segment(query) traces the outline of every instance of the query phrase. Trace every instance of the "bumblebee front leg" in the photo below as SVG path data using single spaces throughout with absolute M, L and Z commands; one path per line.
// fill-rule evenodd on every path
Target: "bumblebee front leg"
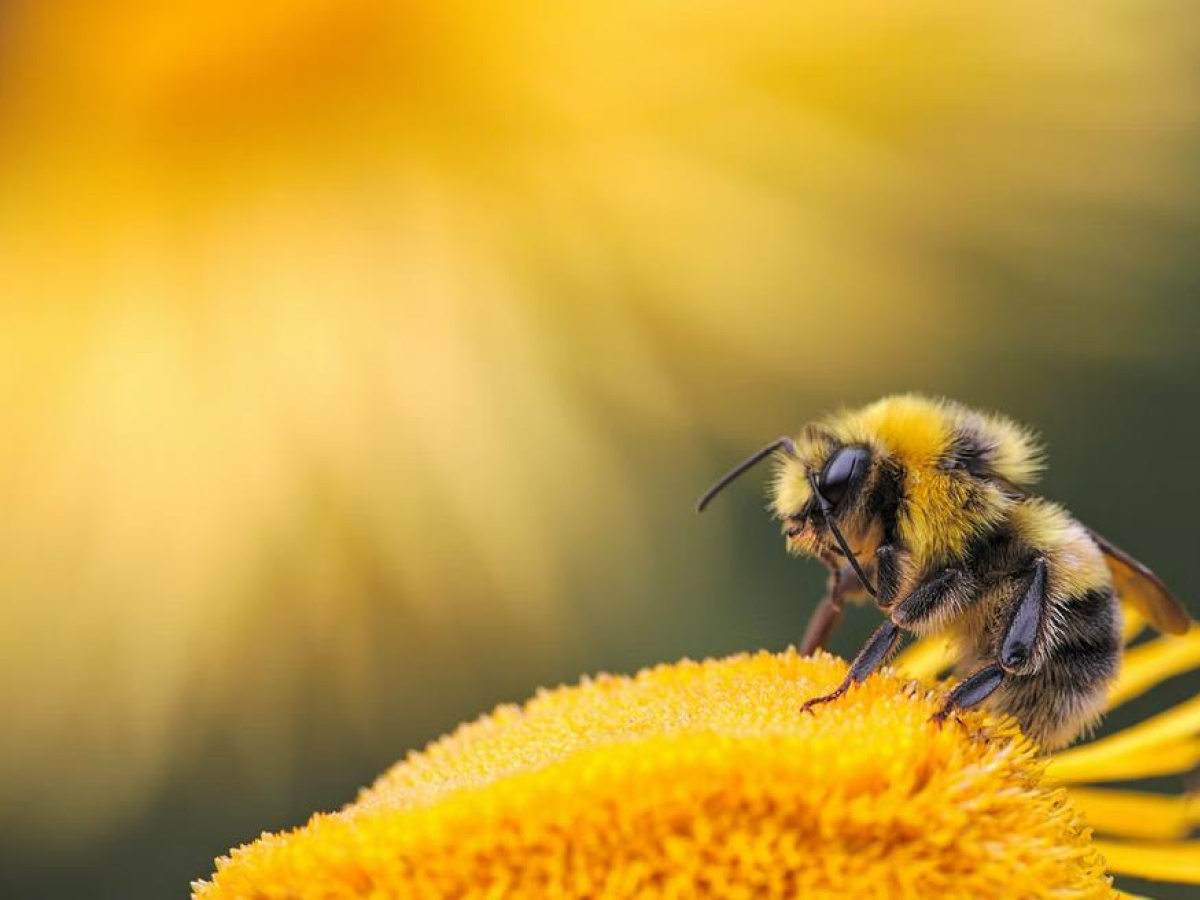
M 868 591 L 852 567 L 848 563 L 835 568 L 831 572 L 826 596 L 810 618 L 801 645 L 801 654 L 810 655 L 817 650 L 826 648 L 829 640 L 841 621 L 846 600 L 857 595 L 868 596 Z M 898 590 L 901 573 L 902 557 L 900 549 L 888 543 L 877 548 L 873 562 L 868 569 L 874 568 L 877 585 L 876 602 L 882 605 L 888 605 Z
M 812 707 L 834 700 L 843 695 L 852 685 L 863 681 L 884 663 L 895 648 L 902 633 L 900 628 L 891 621 L 885 621 L 871 636 L 852 662 L 845 678 L 841 685 L 830 694 L 810 699 L 803 704 L 802 711 L 811 711 Z
M 842 619 L 846 598 L 863 591 L 863 587 L 859 578 L 850 566 L 846 565 L 836 570 L 831 571 L 826 595 L 808 621 L 799 651 L 806 656 L 826 647 L 830 638 Z
M 919 625 L 935 617 L 948 606 L 965 602 L 974 586 L 972 580 L 957 568 L 946 568 L 924 579 L 922 583 L 901 599 L 897 600 L 903 556 L 898 548 L 888 545 L 877 549 L 876 558 L 879 586 L 877 599 L 883 609 L 891 611 L 890 617 L 871 637 L 853 661 L 845 681 L 831 694 L 811 699 L 803 705 L 804 710 L 840 697 L 853 684 L 864 680 L 885 662 L 895 648 L 903 631 L 914 624 Z

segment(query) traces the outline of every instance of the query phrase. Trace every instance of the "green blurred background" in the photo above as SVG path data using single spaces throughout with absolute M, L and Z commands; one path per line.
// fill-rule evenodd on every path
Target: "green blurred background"
M 0 0 L 0 605 L 0 896 L 30 898 L 181 896 L 226 848 L 340 805 L 402 755 L 495 705 L 587 673 L 794 643 L 824 582 L 818 567 L 786 558 L 760 484 L 743 482 L 700 520 L 691 504 L 710 479 L 750 450 L 834 407 L 901 390 L 924 390 L 1003 410 L 1041 430 L 1051 449 L 1045 492 L 1151 563 L 1200 614 L 1200 556 L 1195 551 L 1200 335 L 1200 11 L 1186 2 L 814 3 L 648 0 L 599 4 L 312 0 L 195 4 Z M 1118 726 L 1200 689 L 1179 679 L 1112 717 Z M 875 619 L 855 613 L 833 648 L 851 654 Z M 1127 883 L 1160 898 L 1187 891 Z

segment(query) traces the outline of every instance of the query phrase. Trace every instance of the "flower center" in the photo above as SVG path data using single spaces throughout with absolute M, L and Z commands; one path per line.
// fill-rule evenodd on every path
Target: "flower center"
M 831 657 L 804 658 L 790 652 L 663 666 L 631 678 L 602 678 L 539 695 L 521 710 L 505 707 L 397 765 L 341 814 L 319 817 L 298 832 L 258 842 L 219 867 L 214 883 L 198 887 L 201 900 L 250 895 L 269 889 L 300 897 L 415 896 L 482 896 L 500 884 L 520 895 L 556 897 L 670 895 L 915 897 L 1048 896 L 1088 898 L 1112 896 L 1103 860 L 1064 793 L 1041 784 L 1042 765 L 1031 746 L 1010 724 L 974 712 L 940 726 L 928 722 L 938 698 L 889 672 L 871 679 L 812 716 L 798 713 L 802 701 L 839 683 L 846 664 Z

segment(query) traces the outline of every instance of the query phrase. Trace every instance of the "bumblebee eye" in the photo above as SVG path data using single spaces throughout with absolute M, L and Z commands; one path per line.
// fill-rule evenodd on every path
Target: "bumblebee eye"
M 845 494 L 852 479 L 865 470 L 869 457 L 869 451 L 863 446 L 848 446 L 840 449 L 828 460 L 819 478 L 818 488 L 823 498 L 831 504 L 837 504 Z

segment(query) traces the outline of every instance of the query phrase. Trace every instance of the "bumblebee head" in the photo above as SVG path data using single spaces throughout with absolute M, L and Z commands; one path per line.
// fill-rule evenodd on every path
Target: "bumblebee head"
M 972 538 L 987 532 L 1000 522 L 1036 475 L 1041 463 L 1040 447 L 1032 434 L 1004 417 L 976 412 L 952 401 L 900 393 L 857 409 L 844 409 L 804 428 L 796 438 L 783 437 L 768 445 L 723 478 L 700 500 L 701 509 L 727 484 L 761 461 L 771 457 L 775 468 L 770 507 L 781 522 L 790 552 L 814 556 L 838 571 L 848 563 L 868 588 L 860 565 L 869 563 L 884 540 L 892 541 L 902 526 L 907 550 L 922 561 L 961 554 Z
M 877 452 L 867 444 L 843 444 L 823 438 L 794 443 L 795 452 L 778 458 L 772 490 L 772 509 L 782 522 L 789 551 L 815 556 L 834 569 L 849 561 L 864 563 L 873 557 L 882 537 L 881 520 L 874 500 L 879 479 Z
M 768 445 L 725 475 L 701 499 L 698 505 L 699 512 L 729 483 L 764 459 L 774 456 L 776 467 L 772 490 L 772 509 L 782 522 L 789 551 L 814 556 L 835 570 L 848 562 L 872 594 L 870 583 L 861 569 L 861 563 L 872 558 L 882 538 L 881 517 L 876 509 L 880 471 L 878 453 L 866 443 L 842 443 L 821 429 L 809 428 L 796 440 L 784 437 Z

